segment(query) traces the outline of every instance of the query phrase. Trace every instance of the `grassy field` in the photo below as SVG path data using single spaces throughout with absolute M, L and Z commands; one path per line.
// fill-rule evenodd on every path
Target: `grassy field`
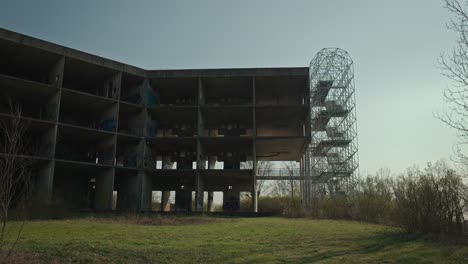
M 72 220 L 40 221 L 27 222 L 13 257 L 12 262 L 39 263 L 309 263 L 313 262 L 332 263 L 468 263 L 468 247 L 427 241 L 423 239 L 405 239 L 396 228 L 355 222 L 320 220 L 271 218 L 223 218 L 201 217 L 154 217 L 137 221 L 124 219 L 116 220 L 88 218 Z

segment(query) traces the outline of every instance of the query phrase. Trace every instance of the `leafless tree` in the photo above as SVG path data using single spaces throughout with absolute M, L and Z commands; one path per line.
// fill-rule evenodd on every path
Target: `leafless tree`
M 457 43 L 450 54 L 442 55 L 440 61 L 443 75 L 454 82 L 454 87 L 447 89 L 444 93 L 444 97 L 448 105 L 448 109 L 445 113 L 436 115 L 438 118 L 456 131 L 459 141 L 455 149 L 455 154 L 456 160 L 465 166 L 468 165 L 468 157 L 465 153 L 468 142 L 468 14 L 466 8 L 468 1 L 463 5 L 459 0 L 445 0 L 445 7 L 453 16 L 447 26 L 451 30 L 457 34 Z
M 258 161 L 257 164 L 257 176 L 271 176 L 272 170 L 272 163 L 267 161 Z M 257 197 L 260 197 L 260 195 L 265 193 L 268 188 L 268 185 L 267 185 L 265 180 L 257 180 Z
M 271 175 L 272 167 L 272 163 L 267 161 L 257 161 L 257 176 L 269 176 Z M 257 180 L 257 197 L 261 197 L 259 196 L 264 193 L 268 187 L 265 180 Z M 252 161 L 248 161 L 244 163 L 243 162 L 242 167 L 244 169 L 253 169 L 253 163 Z M 246 193 L 246 198 L 251 198 L 251 194 L 250 193 Z
M 276 183 L 273 191 L 276 196 L 285 197 L 289 197 L 292 199 L 297 196 L 299 195 L 300 184 L 299 182 L 295 177 L 298 173 L 296 172 L 297 168 L 296 164 L 293 162 L 283 162 L 281 171 L 282 169 L 283 176 L 287 176 L 289 178 L 286 180 L 276 181 Z
M 280 180 L 275 182 L 273 189 L 272 194 L 280 199 L 281 206 L 283 209 L 283 214 L 287 216 L 298 216 L 301 214 L 300 210 L 300 182 L 295 178 L 297 175 L 297 167 L 295 162 L 282 162 L 282 172 L 283 176 L 287 176 L 287 180 Z
M 26 203 L 31 193 L 30 183 L 31 165 L 31 160 L 24 157 L 23 154 L 28 152 L 28 145 L 25 137 L 25 133 L 27 125 L 21 117 L 21 110 L 19 106 L 10 102 L 11 110 L 11 115 L 7 118 L 0 120 L 0 223 L 0 262 L 6 262 L 17 242 L 23 229 L 24 221 L 18 226 L 13 226 L 9 225 L 9 220 L 14 217 L 13 211 L 16 217 L 20 217 L 19 214 L 23 212 L 27 205 Z

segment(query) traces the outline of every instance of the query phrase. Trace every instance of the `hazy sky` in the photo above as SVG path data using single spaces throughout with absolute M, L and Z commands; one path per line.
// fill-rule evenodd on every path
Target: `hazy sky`
M 237 1 L 176 1 L 82 1 L 43 1 L 1 0 L 0 27 L 147 69 L 211 68 L 266 67 L 306 67 L 317 51 L 325 47 L 337 47 L 347 50 L 354 60 L 361 173 L 373 172 L 383 166 L 398 172 L 414 164 L 423 165 L 427 162 L 450 157 L 456 139 L 453 132 L 434 117 L 434 113 L 444 108 L 442 93 L 450 84 L 440 73 L 437 60 L 442 51 L 449 51 L 454 44 L 455 34 L 447 30 L 445 25 L 450 16 L 443 6 L 443 0 L 377 0 L 257 1 L 253 0 Z

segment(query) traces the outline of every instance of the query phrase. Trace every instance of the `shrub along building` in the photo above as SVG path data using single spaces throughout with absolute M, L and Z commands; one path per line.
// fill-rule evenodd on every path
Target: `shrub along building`
M 204 194 L 208 196 L 208 210 L 212 209 L 214 191 L 223 192 L 223 210 L 238 211 L 240 203 L 240 192 L 252 192 L 253 211 L 257 211 L 256 182 L 256 162 L 260 160 L 279 161 L 298 161 L 302 159 L 310 140 L 309 68 L 196 69 L 184 70 L 146 70 L 47 42 L 0 28 L 0 119 L 10 119 L 8 98 L 22 107 L 22 117 L 28 125 L 27 137 L 36 146 L 33 152 L 24 153 L 24 158 L 35 160 L 34 179 L 37 202 L 48 207 L 57 199 L 71 209 L 112 210 L 113 196 L 117 192 L 116 210 L 151 210 L 152 192 L 162 191 L 161 209 L 169 209 L 169 191 L 175 191 L 175 211 L 203 211 Z M 243 162 L 254 165 L 250 167 L 240 166 Z

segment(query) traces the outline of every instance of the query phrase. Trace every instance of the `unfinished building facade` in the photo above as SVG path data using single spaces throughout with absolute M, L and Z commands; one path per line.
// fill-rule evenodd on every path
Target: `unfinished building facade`
M 34 143 L 34 151 L 22 154 L 22 158 L 34 160 L 34 177 L 36 201 L 45 207 L 58 200 L 72 210 L 133 210 L 146 211 L 155 210 L 200 211 L 213 210 L 213 192 L 223 192 L 223 210 L 228 211 L 240 211 L 240 192 L 250 192 L 252 197 L 252 210 L 257 212 L 256 181 L 256 165 L 258 160 L 281 161 L 300 161 L 310 141 L 309 68 L 202 69 L 186 70 L 145 70 L 47 42 L 0 28 L 0 119 L 10 119 L 9 101 L 21 106 L 23 119 L 28 128 L 27 137 Z M 162 192 L 160 209 L 152 207 L 152 194 L 156 191 Z M 170 192 L 175 193 L 175 206 L 170 207 Z M 208 197 L 208 206 L 204 205 L 204 196 Z

